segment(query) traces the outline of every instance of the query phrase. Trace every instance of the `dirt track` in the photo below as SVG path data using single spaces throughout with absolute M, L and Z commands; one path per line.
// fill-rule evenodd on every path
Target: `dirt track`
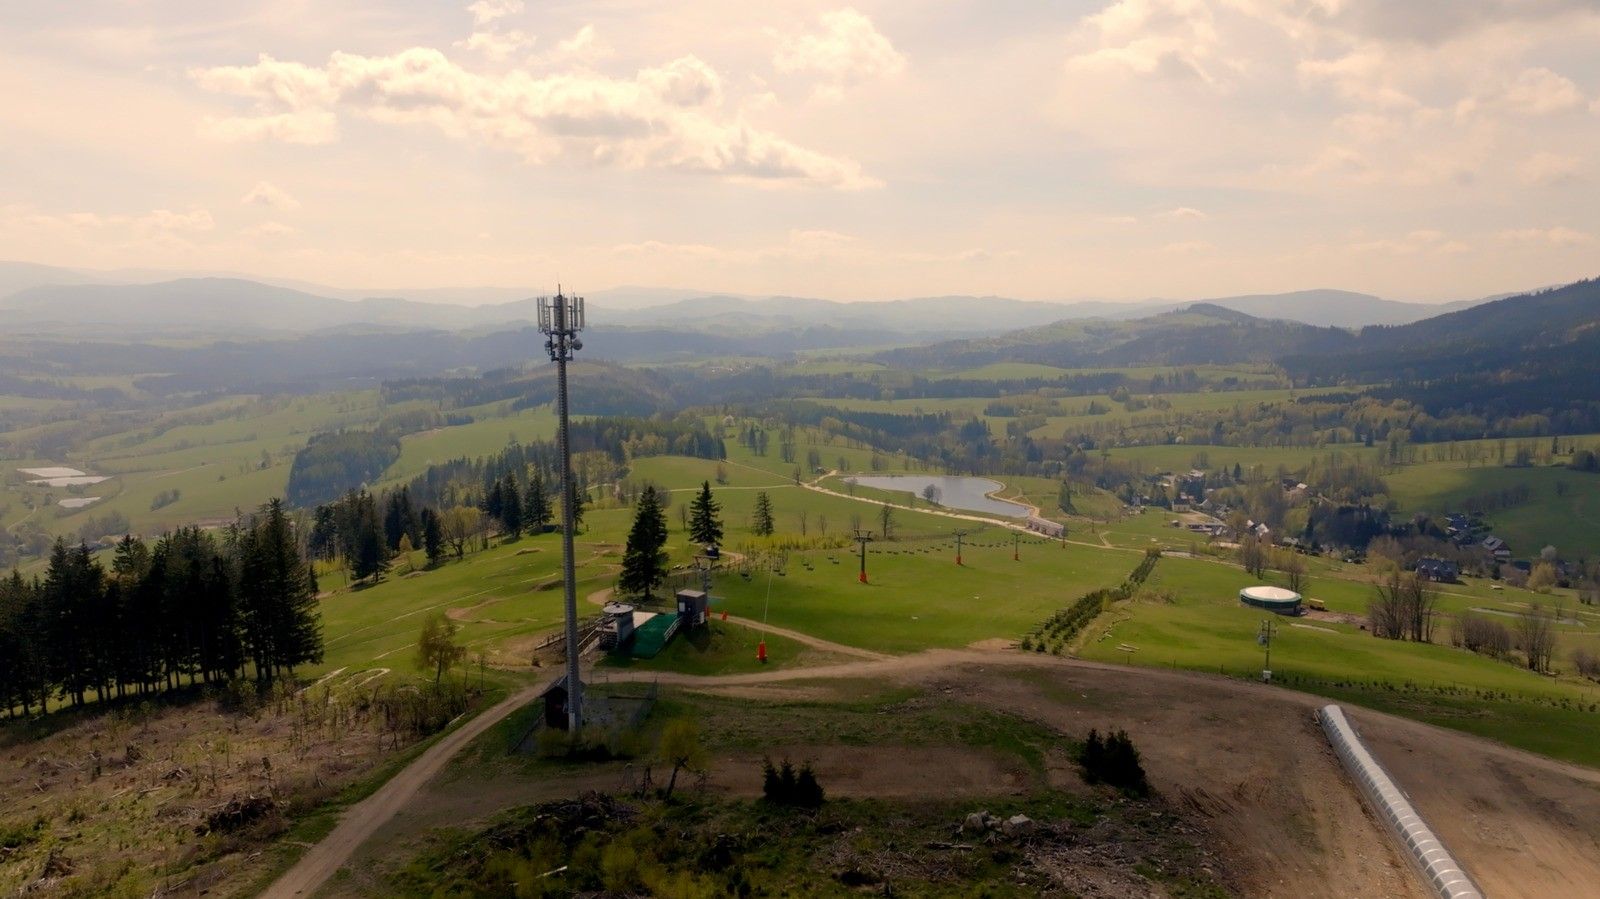
M 1286 690 L 1188 672 L 1121 667 L 1012 652 L 941 650 L 907 656 L 712 678 L 662 674 L 619 674 L 758 699 L 824 689 L 829 680 L 866 678 L 903 681 L 1029 718 L 1077 736 L 1092 728 L 1126 728 L 1142 751 L 1154 786 L 1210 831 L 1242 896 L 1425 896 L 1374 815 L 1363 805 L 1312 718 L 1319 698 Z M 1461 734 L 1355 708 L 1350 716 L 1420 809 L 1492 896 L 1552 897 L 1592 895 L 1600 873 L 1600 774 Z M 447 756 L 534 693 L 528 690 L 494 708 L 435 747 L 369 800 L 353 808 L 338 828 L 267 894 L 274 897 L 305 895 L 340 867 L 359 845 L 382 827 L 383 837 L 363 855 L 405 844 L 410 835 L 441 823 L 462 824 L 502 808 L 589 788 L 616 789 L 616 771 L 546 783 L 456 783 L 424 793 L 394 824 L 384 826 L 442 766 Z M 905 766 L 884 764 L 881 749 L 861 747 L 818 754 L 818 770 L 835 794 L 892 796 L 945 791 L 945 778 L 905 783 Z M 975 759 L 952 759 L 917 771 L 964 769 L 970 777 L 955 792 L 962 795 L 1005 794 L 1017 788 L 1015 772 Z M 743 764 L 729 764 L 711 784 L 739 796 L 753 787 L 742 783 Z
M 419 789 L 436 775 L 461 748 L 515 710 L 533 701 L 545 684 L 541 683 L 524 689 L 495 705 L 440 740 L 371 795 L 348 810 L 333 831 L 305 853 L 295 865 L 262 894 L 263 899 L 287 899 L 298 896 L 309 896 L 322 886 L 374 832 L 410 801 Z

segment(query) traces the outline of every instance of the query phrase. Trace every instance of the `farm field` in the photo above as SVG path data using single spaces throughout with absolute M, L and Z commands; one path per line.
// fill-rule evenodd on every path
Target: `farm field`
M 1600 552 L 1600 475 L 1572 471 L 1563 467 L 1512 468 L 1493 466 L 1469 466 L 1458 462 L 1434 462 L 1407 466 L 1387 477 L 1393 497 L 1402 511 L 1441 514 L 1464 510 L 1475 498 L 1489 497 L 1517 487 L 1528 488 L 1528 499 L 1505 508 L 1487 511 L 1494 533 L 1507 541 L 1517 555 L 1535 555 L 1543 546 L 1554 545 L 1567 557 L 1580 557 Z
M 85 520 L 118 512 L 126 517 L 135 531 L 154 534 L 183 524 L 232 520 L 236 511 L 252 509 L 268 498 L 282 494 L 294 455 L 315 432 L 372 423 L 397 408 L 380 406 L 377 391 L 285 398 L 228 397 L 166 412 L 154 418 L 123 418 L 111 423 L 112 432 L 87 441 L 52 460 L 0 460 L 0 464 L 11 469 L 42 464 L 62 464 L 111 479 L 88 488 L 43 489 L 7 479 L 1 504 L 10 508 L 3 523 L 12 527 L 26 517 L 53 533 L 74 534 Z M 80 510 L 65 510 L 54 503 L 68 494 L 102 498 Z M 157 495 L 177 496 L 164 504 L 156 503 Z
M 1230 469 L 1236 464 L 1246 470 L 1259 466 L 1269 475 L 1275 473 L 1280 466 L 1290 470 L 1302 468 L 1313 458 L 1324 458 L 1336 454 L 1348 459 L 1372 459 L 1379 450 L 1358 444 L 1336 444 L 1319 447 L 1280 447 L 1224 446 L 1189 444 L 1161 444 L 1156 445 L 1117 447 L 1108 450 L 1111 458 L 1134 461 L 1142 464 L 1147 471 L 1186 471 L 1193 468 L 1208 470 Z
M 547 406 L 514 412 L 495 404 L 490 407 L 475 407 L 472 412 L 481 417 L 469 424 L 444 427 L 402 437 L 400 457 L 385 471 L 380 483 L 390 486 L 406 482 L 426 471 L 429 465 L 442 463 L 458 458 L 473 458 L 500 451 L 513 439 L 522 442 L 554 438 L 557 429 L 555 413 Z

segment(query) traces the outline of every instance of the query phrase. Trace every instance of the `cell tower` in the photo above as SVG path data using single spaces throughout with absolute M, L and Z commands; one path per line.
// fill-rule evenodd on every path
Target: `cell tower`
M 572 474 L 569 432 L 569 405 L 567 364 L 582 347 L 578 334 L 584 327 L 584 298 L 564 296 L 559 287 L 557 296 L 538 298 L 538 328 L 547 338 L 545 347 L 557 370 L 558 440 L 561 460 L 562 522 L 566 660 L 568 731 L 576 734 L 582 727 L 582 688 L 579 664 L 578 628 L 575 586 L 574 527 L 574 483 Z

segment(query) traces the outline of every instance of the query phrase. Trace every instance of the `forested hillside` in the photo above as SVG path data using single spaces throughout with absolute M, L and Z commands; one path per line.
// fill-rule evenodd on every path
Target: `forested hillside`
M 891 350 L 877 356 L 883 363 L 905 367 L 974 366 L 1000 362 L 1024 362 L 1066 367 L 1209 364 L 1270 361 L 1286 355 L 1338 351 L 1354 344 L 1354 335 L 1342 329 L 1316 327 L 1285 321 L 1260 319 L 1215 305 L 1195 304 L 1185 309 L 1131 321 L 1066 321 L 991 338 L 953 341 L 929 346 Z
M 1436 417 L 1482 418 L 1486 431 L 1505 419 L 1543 419 L 1545 428 L 1556 433 L 1579 433 L 1600 430 L 1600 280 L 1588 280 L 1540 293 L 1505 299 L 1409 325 L 1364 329 L 1348 349 L 1337 353 L 1293 354 L 1280 360 L 1292 376 L 1302 384 L 1377 384 L 1376 395 L 1412 401 Z

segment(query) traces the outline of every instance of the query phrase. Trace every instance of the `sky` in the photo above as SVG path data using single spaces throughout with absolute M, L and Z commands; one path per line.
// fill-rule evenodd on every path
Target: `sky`
M 469 2 L 78 0 L 72 3 L 0 3 L 0 257 L 74 267 L 240 271 L 351 288 L 640 285 L 854 300 L 971 293 L 1034 299 L 1196 297 L 1334 287 L 1411 300 L 1459 300 L 1600 275 L 1600 0 L 982 0 L 819 2 L 480 0 Z

